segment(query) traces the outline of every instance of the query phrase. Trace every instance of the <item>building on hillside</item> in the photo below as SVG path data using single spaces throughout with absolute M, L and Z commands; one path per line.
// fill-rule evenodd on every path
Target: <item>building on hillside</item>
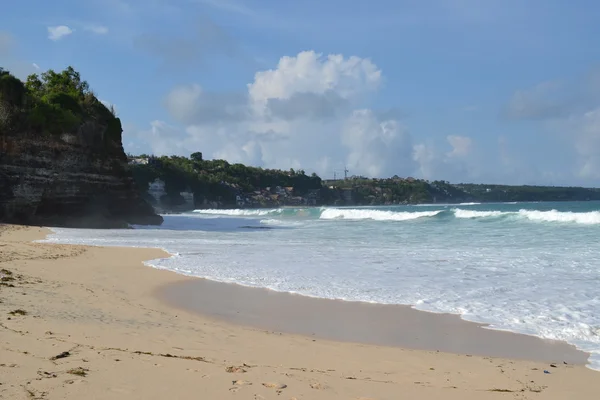
M 134 158 L 129 158 L 128 160 L 128 164 L 131 165 L 146 165 L 148 164 L 148 160 L 147 158 L 143 158 L 138 157 Z

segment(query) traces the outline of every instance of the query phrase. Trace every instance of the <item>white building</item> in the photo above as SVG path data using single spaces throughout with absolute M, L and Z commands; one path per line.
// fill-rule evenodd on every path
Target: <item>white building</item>
M 144 165 L 148 164 L 148 159 L 144 158 L 133 158 L 128 161 L 129 166 L 130 165 Z

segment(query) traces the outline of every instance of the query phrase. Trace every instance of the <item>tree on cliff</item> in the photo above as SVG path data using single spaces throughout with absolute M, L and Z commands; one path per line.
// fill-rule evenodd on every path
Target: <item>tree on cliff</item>
M 121 122 L 106 106 L 99 101 L 89 87 L 88 83 L 71 66 L 60 72 L 49 70 L 40 75 L 34 74 L 30 75 L 24 83 L 0 67 L 0 133 L 11 132 L 28 132 L 40 134 L 61 135 L 65 133 L 78 135 L 81 143 L 94 143 L 105 147 L 109 144 L 121 146 Z M 93 129 L 86 128 L 93 124 Z
M 26 90 L 22 82 L 7 71 L 0 67 L 0 130 L 7 130 L 14 122 L 14 120 L 22 109 L 24 105 Z

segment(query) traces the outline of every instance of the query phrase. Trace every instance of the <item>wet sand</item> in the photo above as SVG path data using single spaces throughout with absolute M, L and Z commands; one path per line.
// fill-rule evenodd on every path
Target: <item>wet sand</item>
M 201 315 L 210 316 L 231 323 L 279 332 L 291 333 L 331 340 L 464 354 L 549 362 L 566 362 L 570 364 L 585 364 L 589 355 L 564 342 L 545 340 L 532 336 L 483 328 L 483 325 L 465 321 L 455 315 L 424 312 L 403 305 L 388 305 L 321 299 L 201 279 L 191 279 L 185 281 L 166 285 L 157 289 L 156 294 L 169 305 Z

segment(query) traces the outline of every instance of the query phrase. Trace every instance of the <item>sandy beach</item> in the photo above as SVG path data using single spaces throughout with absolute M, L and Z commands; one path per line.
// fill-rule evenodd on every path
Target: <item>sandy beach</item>
M 0 226 L 0 399 L 342 399 L 596 399 L 600 390 L 600 375 L 584 366 L 586 355 L 565 344 L 489 330 L 454 317 L 424 313 L 397 306 L 375 306 L 317 300 L 207 282 L 144 266 L 142 261 L 168 256 L 158 249 L 109 248 L 33 243 L 49 234 L 49 229 Z M 387 327 L 380 327 L 380 321 L 396 317 Z M 443 340 L 458 337 L 462 340 Z

